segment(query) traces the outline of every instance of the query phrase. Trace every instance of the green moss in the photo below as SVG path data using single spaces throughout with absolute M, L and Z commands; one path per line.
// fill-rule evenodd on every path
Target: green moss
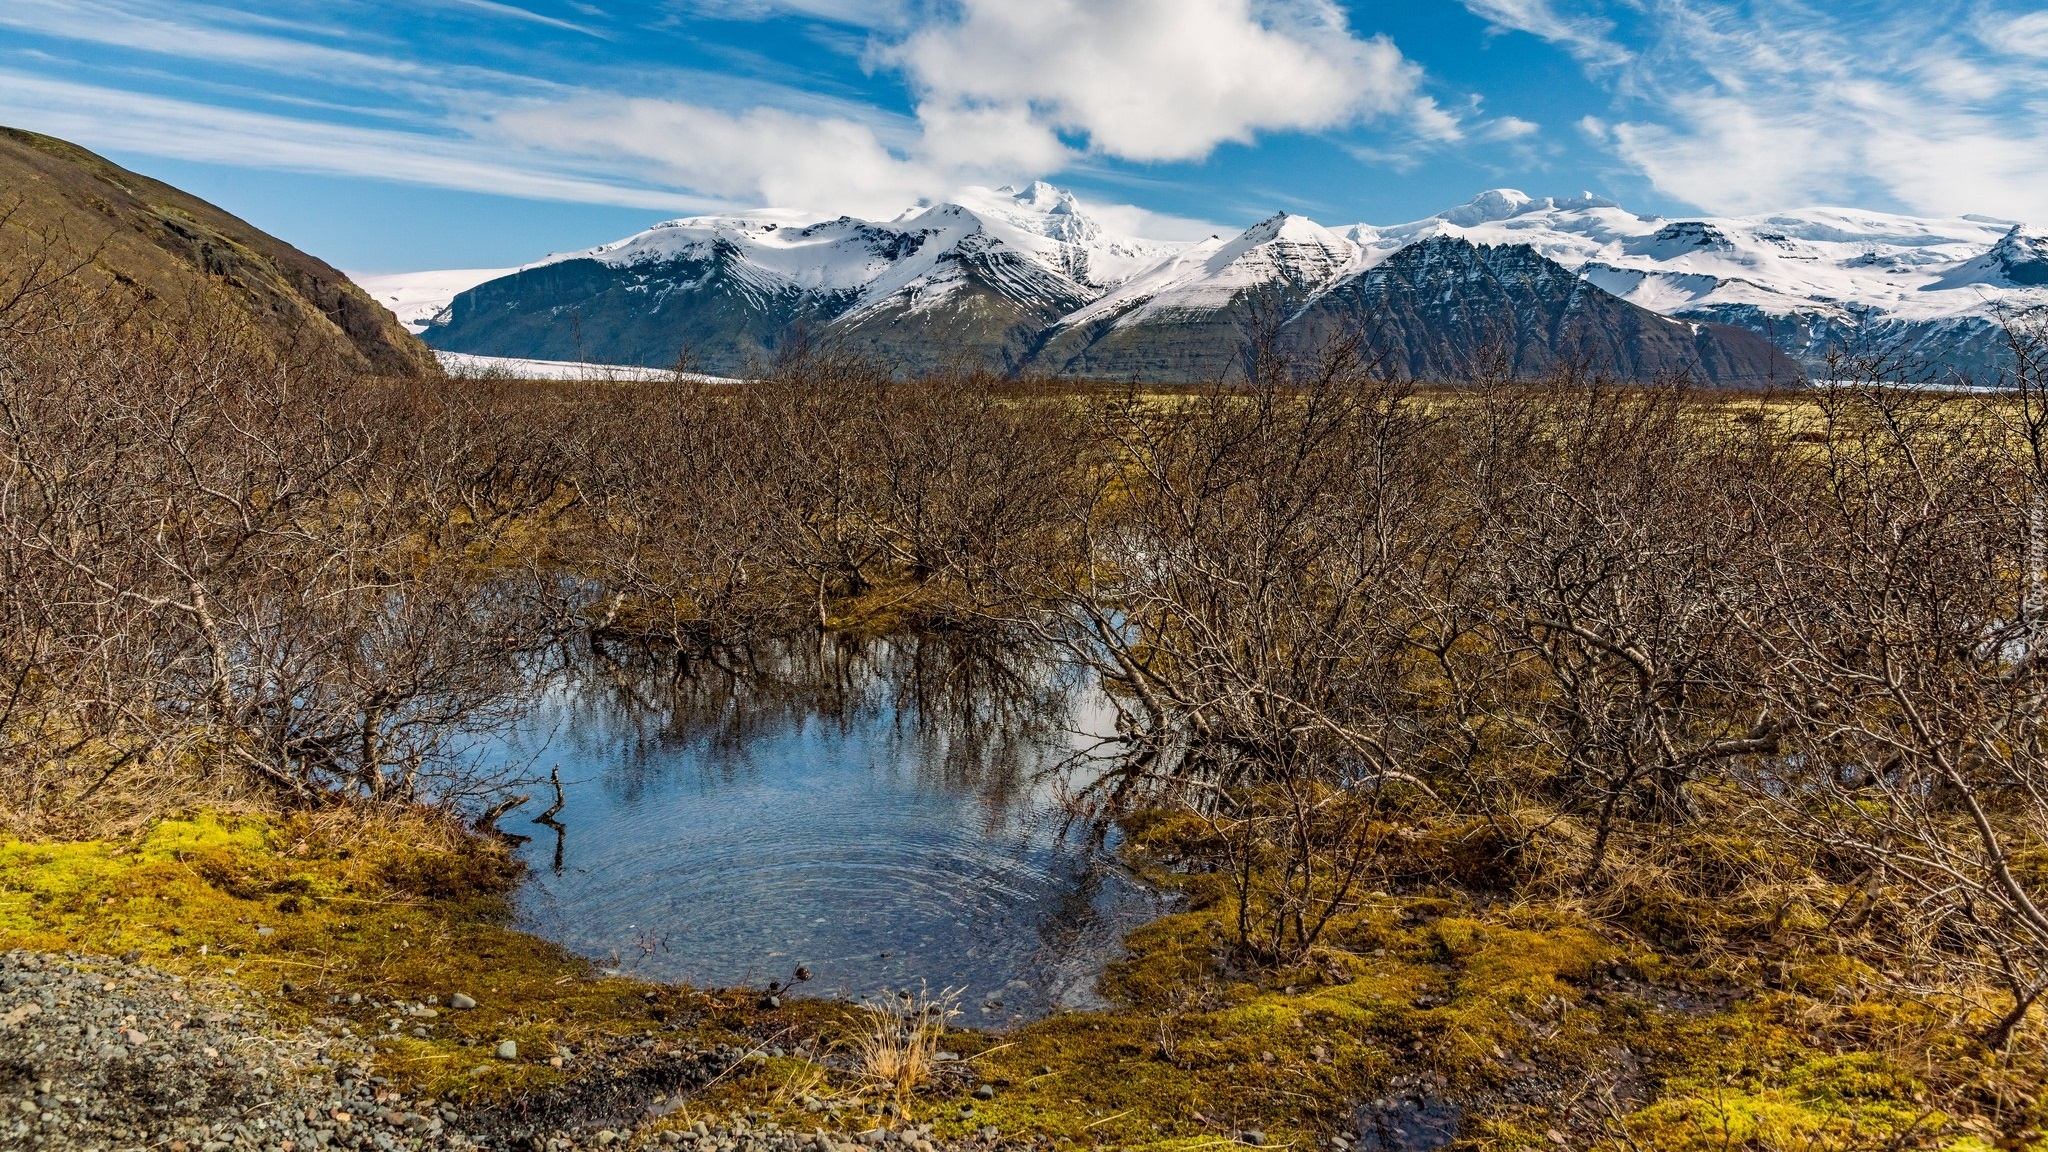
M 431 1039 L 399 1036 L 376 1044 L 379 1066 L 431 1091 L 467 1095 L 534 1090 L 562 1080 L 565 1073 L 545 1063 L 558 1043 L 578 1050 L 688 1014 L 703 1022 L 693 1035 L 725 1036 L 748 1022 L 746 1012 L 715 996 L 665 988 L 649 1000 L 641 983 L 599 977 L 587 963 L 509 927 L 505 896 L 517 872 L 503 848 L 423 819 L 354 818 L 263 820 L 203 815 L 160 822 L 135 842 L 26 843 L 0 840 L 0 946 L 140 954 L 152 963 L 203 978 L 228 979 L 263 996 L 281 1018 L 303 1022 L 316 1015 L 342 1015 L 366 1036 L 380 1034 L 391 1012 L 367 1001 L 416 1001 L 468 991 L 482 1006 L 434 1019 Z M 503 1038 L 519 1042 L 521 1061 L 495 1062 L 490 1053 Z M 367 1002 L 353 1007 L 328 1002 L 337 993 L 356 993 Z
M 1133 825 L 1134 864 L 1185 886 L 1191 910 L 1140 928 L 1104 984 L 1121 1009 L 1053 1017 L 1004 1036 L 954 1032 L 945 1045 L 965 1057 L 909 1101 L 909 1114 L 950 1139 L 991 1124 L 1010 1137 L 1192 1152 L 1257 1127 L 1276 1145 L 1312 1146 L 1397 1076 L 1464 1104 L 1466 1147 L 1547 1147 L 1560 1129 L 1574 1146 L 1667 1149 L 2040 1148 L 2039 1058 L 1991 1057 L 1958 1030 L 1949 1009 L 1887 994 L 1881 976 L 1851 957 L 1795 953 L 1775 967 L 1774 990 L 1703 985 L 1716 968 L 1682 963 L 1561 907 L 1485 905 L 1457 895 L 1367 896 L 1333 923 L 1323 946 L 1293 969 L 1249 974 L 1230 967 L 1231 893 L 1212 876 L 1172 876 L 1154 864 L 1200 828 L 1167 818 Z M 364 1035 L 382 1034 L 390 1010 L 330 1003 L 335 992 L 390 1002 L 469 992 L 482 1006 L 434 1019 L 428 1037 L 390 1036 L 373 1046 L 381 1071 L 425 1091 L 488 1100 L 572 1086 L 599 1050 L 658 1056 L 678 1045 L 745 1044 L 814 1054 L 745 1061 L 664 1124 L 764 1109 L 791 1126 L 866 1129 L 871 1086 L 843 1065 L 866 1018 L 850 1005 L 800 1000 L 767 1012 L 753 993 L 669 988 L 602 976 L 581 960 L 509 928 L 506 897 L 518 874 L 503 847 L 422 817 L 345 814 L 265 819 L 204 815 L 161 822 L 131 842 L 0 843 L 0 946 L 141 953 L 158 965 L 248 988 L 287 1021 L 342 1014 Z M 1592 1087 L 1624 1083 L 1628 1102 L 1585 1108 Z M 519 1043 L 518 1062 L 491 1058 L 501 1039 Z M 846 1104 L 834 1112 L 806 1112 L 808 1097 Z M 996 1087 L 994 1101 L 970 1099 L 982 1082 Z

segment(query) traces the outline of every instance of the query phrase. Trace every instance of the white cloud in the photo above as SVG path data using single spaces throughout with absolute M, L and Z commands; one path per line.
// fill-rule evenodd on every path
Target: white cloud
M 879 60 L 901 68 L 921 95 L 920 115 L 929 123 L 995 109 L 1007 131 L 973 139 L 934 140 L 948 150 L 932 149 L 942 163 L 977 163 L 979 148 L 1018 151 L 1041 147 L 1026 138 L 1055 130 L 1081 138 L 1099 154 L 1136 161 L 1198 160 L 1225 142 L 1250 142 L 1259 132 L 1332 129 L 1373 117 L 1409 117 L 1437 135 L 1455 131 L 1455 123 L 1420 92 L 1422 72 L 1385 37 L 1362 39 L 1351 33 L 1341 8 L 1324 0 L 1008 0 L 958 0 L 948 17 L 926 25 L 876 54 Z
M 588 96 L 571 101 L 510 111 L 495 117 L 491 125 L 503 139 L 558 155 L 580 157 L 600 163 L 632 158 L 653 162 L 662 181 L 734 202 L 861 215 L 890 215 L 950 182 L 927 166 L 900 157 L 886 147 L 872 126 L 847 119 L 813 117 L 767 107 L 732 113 L 680 102 Z
M 1761 110 L 1745 100 L 1707 93 L 1676 97 L 1669 108 L 1686 123 L 1676 128 L 1653 122 L 1622 122 L 1609 128 L 1617 153 L 1640 170 L 1661 190 L 1718 213 L 1740 214 L 1853 198 L 1845 176 L 1856 160 L 1857 144 L 1847 134 L 1831 130 L 1825 119 L 1787 109 Z
M 2007 19 L 1995 18 L 1986 21 L 1986 30 L 1980 34 L 1985 43 L 1995 49 L 2012 54 L 2048 57 L 2048 10 L 2021 15 Z
M 1822 202 L 1884 204 L 1929 214 L 1978 213 L 2048 222 L 2048 74 L 2031 55 L 2048 53 L 2048 13 L 2010 15 L 1973 0 L 1892 0 L 1848 9 L 1798 0 L 1758 5 L 1729 0 L 1608 0 L 1620 10 L 1636 13 L 1634 60 L 1617 71 L 1580 51 L 1579 31 L 1604 23 L 1595 0 L 1580 0 L 1578 14 L 1560 15 L 1547 0 L 1465 0 L 1467 6 L 1577 50 L 1592 76 L 1613 81 L 1623 107 L 1609 122 L 1585 119 L 1580 129 L 1644 174 L 1659 190 L 1713 212 L 1748 213 Z
M 1521 31 L 1560 45 L 1587 64 L 1605 67 L 1626 64 L 1631 58 L 1631 53 L 1610 38 L 1614 30 L 1614 22 L 1595 15 L 1564 15 L 1557 12 L 1550 0 L 1462 0 L 1466 8 L 1501 31 Z
M 947 194 L 962 185 L 1010 182 L 1059 173 L 1091 154 L 1139 162 L 1196 159 L 1225 142 L 1248 142 L 1261 132 L 1336 128 L 1371 117 L 1395 118 L 1411 133 L 1434 142 L 1459 138 L 1460 121 L 1421 93 L 1422 72 L 1384 38 L 1361 39 L 1350 32 L 1340 9 L 1322 0 L 960 0 L 942 14 L 871 52 L 874 65 L 901 70 L 917 95 L 916 120 L 880 125 L 875 119 L 797 114 L 772 108 L 720 111 L 694 100 L 620 99 L 593 95 L 499 112 L 489 118 L 493 130 L 526 146 L 590 157 L 632 155 L 658 164 L 663 179 L 710 195 L 812 210 L 876 215 Z M 839 8 L 832 0 L 712 0 L 727 15 L 796 8 L 819 14 Z M 1132 214 L 1154 231 L 1180 225 Z M 1516 136 L 1520 122 L 1509 119 L 1498 130 Z
M 433 137 L 409 132 L 326 124 L 56 80 L 0 69 L 0 121 L 100 148 L 203 162 L 371 178 L 529 198 L 675 211 L 702 211 L 727 206 L 703 197 L 602 178 L 530 151 L 518 152 L 468 139 Z
M 438 0 L 444 4 L 476 10 L 502 17 L 554 27 L 593 37 L 603 37 L 603 33 L 588 27 L 494 0 Z
M 1226 230 L 1226 226 L 1211 221 L 1154 212 L 1131 205 L 1115 204 L 1096 204 L 1091 202 L 1083 205 L 1087 214 L 1113 232 L 1158 240 L 1181 241 L 1197 241 Z
M 1488 121 L 1478 127 L 1474 134 L 1479 139 L 1492 142 L 1520 141 L 1536 135 L 1541 132 L 1541 126 L 1533 122 L 1509 115 Z
M 0 6 L 0 26 L 54 37 L 194 59 L 283 71 L 303 71 L 319 76 L 421 76 L 431 70 L 412 62 L 279 36 L 257 34 L 196 19 L 178 19 L 174 5 L 154 4 L 144 7 L 118 0 L 8 0 Z

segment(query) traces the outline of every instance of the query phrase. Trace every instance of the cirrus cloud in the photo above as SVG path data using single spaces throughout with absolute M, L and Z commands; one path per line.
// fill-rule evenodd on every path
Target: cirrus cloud
M 1767 5 L 1705 0 L 1463 0 L 1470 10 L 1557 42 L 1613 88 L 1617 115 L 1589 125 L 1589 133 L 1663 192 L 1713 212 L 1750 213 L 1820 202 L 1881 205 L 1930 214 L 1981 213 L 2048 221 L 2048 73 L 2038 62 L 2048 51 L 2048 16 L 1978 0 L 1879 0 L 1846 19 L 1839 8 L 1792 0 Z M 1629 58 L 1619 68 L 1587 51 L 1587 34 L 1631 20 Z

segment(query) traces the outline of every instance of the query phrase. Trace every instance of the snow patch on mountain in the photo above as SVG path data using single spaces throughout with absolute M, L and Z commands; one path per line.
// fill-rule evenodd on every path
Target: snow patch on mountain
M 1673 219 L 1633 214 L 1602 198 L 1535 199 L 1512 190 L 1497 190 L 1426 220 L 1390 227 L 1358 226 L 1350 232 L 1368 247 L 1399 248 L 1431 235 L 1458 235 L 1478 244 L 1525 244 L 1639 305 L 1661 313 L 1744 305 L 1769 316 L 1817 315 L 1843 319 L 1858 316 L 1913 321 L 1993 317 L 2003 309 L 2048 304 L 2048 252 L 2028 246 L 2025 228 L 1983 217 L 1918 218 L 1852 209 L 1818 208 L 1745 217 Z M 2042 280 L 2026 280 L 2039 266 Z
M 620 268 L 651 270 L 663 265 L 688 264 L 716 267 L 744 289 L 770 296 L 784 292 L 853 294 L 858 302 L 841 317 L 849 320 L 892 305 L 918 310 L 935 307 L 979 277 L 1019 301 L 1086 301 L 1174 253 L 1179 246 L 1111 233 L 1089 217 L 1073 194 L 1041 182 L 1024 188 L 964 189 L 951 202 L 913 208 L 891 220 L 827 219 L 774 210 L 667 221 L 625 240 L 551 258 L 549 263 L 587 258 Z
M 1278 288 L 1300 297 L 1317 291 L 1360 264 L 1363 251 L 1358 243 L 1302 217 L 1280 212 L 1227 242 L 1215 236 L 1165 260 L 1060 322 L 1063 328 L 1111 320 L 1118 327 L 1219 310 L 1251 293 Z

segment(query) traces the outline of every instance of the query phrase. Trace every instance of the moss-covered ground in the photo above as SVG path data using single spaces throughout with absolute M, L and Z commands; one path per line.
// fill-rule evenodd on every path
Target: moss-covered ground
M 944 1046 L 958 1054 L 904 1109 L 948 1139 L 994 1126 L 1006 1142 L 1171 1149 L 1224 1146 L 1257 1131 L 1270 1147 L 1307 1147 L 1424 1109 L 1456 1110 L 1458 1148 L 2048 1150 L 2038 1037 L 2005 1054 L 1983 1050 L 1952 1005 L 1907 994 L 1850 956 L 1813 951 L 1750 967 L 1662 954 L 1628 930 L 1563 909 L 1439 890 L 1368 894 L 1340 919 L 1310 958 L 1288 971 L 1242 972 L 1230 960 L 1231 895 L 1215 876 L 1169 872 L 1171 829 L 1132 837 L 1132 865 L 1186 890 L 1186 910 L 1139 930 L 1105 984 L 1118 1009 L 1056 1016 L 1004 1035 L 949 1032 Z M 770 1003 L 760 990 L 693 990 L 614 977 L 510 926 L 507 897 L 517 871 L 503 845 L 424 816 L 336 812 L 295 818 L 198 815 L 161 821 L 130 840 L 40 843 L 0 839 L 0 946 L 133 953 L 165 968 L 238 982 L 288 1020 L 340 1017 L 374 1044 L 380 1071 L 415 1090 L 489 1104 L 574 1095 L 592 1076 L 617 1080 L 679 1053 L 717 1048 L 751 1053 L 656 1128 L 744 1110 L 806 1127 L 871 1128 L 882 1099 L 848 1056 L 870 1016 L 848 1005 L 796 998 Z M 446 1008 L 456 991 L 478 1000 L 471 1012 Z M 401 1014 L 434 997 L 434 1016 Z M 509 1038 L 519 1058 L 493 1056 Z

